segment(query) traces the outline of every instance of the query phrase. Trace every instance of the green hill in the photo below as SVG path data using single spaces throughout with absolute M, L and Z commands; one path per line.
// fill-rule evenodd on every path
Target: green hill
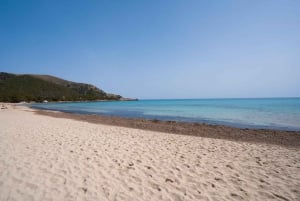
M 97 100 L 120 100 L 122 97 L 118 95 L 108 94 L 94 86 L 89 84 L 72 82 L 52 76 L 46 75 L 35 75 L 27 74 L 19 75 L 1 72 L 0 73 L 0 102 L 11 102 L 32 101 L 41 102 L 45 100 L 50 101 L 74 101 Z

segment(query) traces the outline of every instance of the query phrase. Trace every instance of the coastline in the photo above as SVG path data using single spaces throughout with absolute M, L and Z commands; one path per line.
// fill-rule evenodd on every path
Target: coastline
M 58 118 L 65 118 L 88 122 L 92 123 L 131 128 L 160 132 L 194 136 L 235 141 L 254 143 L 261 143 L 279 145 L 289 147 L 295 147 L 300 148 L 300 131 L 289 131 L 266 129 L 257 129 L 239 128 L 221 125 L 214 125 L 202 123 L 168 121 L 156 120 L 151 120 L 140 118 L 129 118 L 113 116 L 109 116 L 90 114 L 85 114 L 71 113 L 49 110 L 45 110 L 35 109 L 35 113 Z
M 5 104 L 6 109 L 0 109 L 0 200 L 30 201 L 41 200 L 50 200 L 54 201 L 67 200 L 86 200 L 93 201 L 102 200 L 143 201 L 154 200 L 171 201 L 222 200 L 297 200 L 300 195 L 300 177 L 299 173 L 300 163 L 300 148 L 295 144 L 266 143 L 262 138 L 259 142 L 235 139 L 239 134 L 232 134 L 232 139 L 221 139 L 220 136 L 243 131 L 239 129 L 230 133 L 231 128 L 197 125 L 201 127 L 201 133 L 208 133 L 215 132 L 216 138 L 197 136 L 185 134 L 176 134 L 180 127 L 176 125 L 171 133 L 129 128 L 122 126 L 105 125 L 97 119 L 86 121 L 89 117 L 80 114 L 74 119 L 74 115 L 57 112 L 47 112 L 53 114 L 59 114 L 64 116 L 49 116 L 27 107 Z M 108 123 L 120 124 L 123 120 L 105 118 Z M 124 121 L 124 125 L 139 124 L 137 120 Z M 147 125 L 162 129 L 158 121 Z M 261 132 L 250 130 L 258 136 Z M 68 119 L 66 115 L 73 116 Z
M 106 103 L 97 102 L 79 103 L 75 102 L 69 103 L 60 103 L 32 104 L 29 106 L 36 109 L 59 111 L 69 113 L 90 114 L 109 116 L 115 116 L 131 118 L 156 119 L 162 121 L 172 121 L 181 122 L 202 123 L 212 125 L 220 125 L 239 128 L 292 131 L 300 131 L 300 98 L 257 98 L 255 99 L 172 99 L 142 100 L 132 103 L 122 103 L 122 101 L 104 102 Z

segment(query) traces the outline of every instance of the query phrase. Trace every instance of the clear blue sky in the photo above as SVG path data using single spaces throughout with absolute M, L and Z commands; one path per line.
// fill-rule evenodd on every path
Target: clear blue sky
M 109 92 L 120 94 L 126 97 L 149 98 L 196 98 L 259 97 L 300 97 L 300 0 L 294 0 L 225 0 L 207 1 L 195 0 L 129 1 L 120 0 L 70 1 L 29 1 L 0 0 L 0 72 L 48 74 L 75 81 L 91 83 Z

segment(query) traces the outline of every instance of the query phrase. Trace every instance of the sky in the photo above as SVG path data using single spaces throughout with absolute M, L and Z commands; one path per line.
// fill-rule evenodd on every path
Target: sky
M 0 71 L 15 73 L 47 74 L 78 82 L 90 83 L 106 91 L 127 97 L 145 99 L 176 98 L 232 98 L 277 97 L 300 97 L 300 0 L 179 0 L 135 0 L 99 0 L 81 1 L 77 0 L 67 1 L 44 0 L 32 1 L 0 0 Z

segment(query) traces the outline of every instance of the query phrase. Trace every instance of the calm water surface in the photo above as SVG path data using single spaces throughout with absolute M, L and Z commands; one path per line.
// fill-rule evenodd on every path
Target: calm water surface
M 103 115 L 139 118 L 180 121 L 201 122 L 212 124 L 218 124 L 246 128 L 267 128 L 287 130 L 300 130 L 300 98 L 271 98 L 267 99 L 208 99 L 152 100 L 126 101 L 94 102 L 59 103 L 52 103 L 32 104 L 31 106 L 35 108 L 76 113 L 99 114 Z

